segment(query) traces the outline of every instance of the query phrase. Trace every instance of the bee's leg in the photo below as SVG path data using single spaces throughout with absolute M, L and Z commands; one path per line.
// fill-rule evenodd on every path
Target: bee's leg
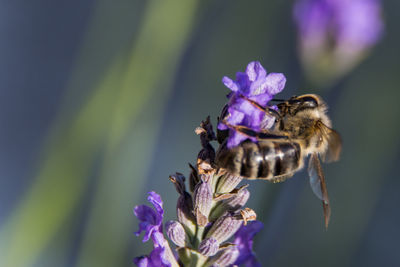
M 278 135 L 265 131 L 265 130 L 261 132 L 254 131 L 254 130 L 248 127 L 240 125 L 235 125 L 229 124 L 226 120 L 222 120 L 221 122 L 226 125 L 226 126 L 247 136 L 256 138 L 261 139 L 288 139 L 288 136 L 282 135 Z
M 250 128 L 245 126 L 239 125 L 233 125 L 229 123 L 225 120 L 220 121 L 228 127 L 232 129 L 250 137 L 257 137 L 258 135 L 258 133 Z
M 266 108 L 261 105 L 255 101 L 250 99 L 245 96 L 241 94 L 239 96 L 250 103 L 251 104 L 255 107 L 264 112 L 266 111 Z
M 248 98 L 241 94 L 240 97 L 244 99 L 254 106 L 255 107 L 260 110 L 268 114 L 269 115 L 274 117 L 276 122 L 278 122 L 281 120 L 281 116 L 278 111 L 277 111 L 273 109 L 268 107 L 264 107 L 256 102 Z
M 282 117 L 281 116 L 279 112 L 271 108 L 267 108 L 269 109 L 264 111 L 269 115 L 274 117 L 275 118 L 275 122 L 280 122 Z

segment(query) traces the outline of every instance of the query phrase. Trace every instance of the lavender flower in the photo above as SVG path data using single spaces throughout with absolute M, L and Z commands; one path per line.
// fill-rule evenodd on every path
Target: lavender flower
M 149 256 L 143 256 L 135 258 L 134 261 L 135 264 L 140 267 L 158 267 L 156 266 L 163 267 L 170 267 L 171 265 L 165 256 L 165 249 L 161 247 L 155 247 Z
M 200 137 L 203 148 L 198 155 L 196 167 L 191 166 L 191 192 L 186 192 L 185 177 L 179 173 L 171 175 L 170 179 L 174 184 L 179 196 L 177 206 L 177 213 L 178 221 L 170 221 L 165 224 L 167 237 L 176 245 L 180 264 L 196 266 L 229 266 L 239 257 L 239 250 L 229 241 L 241 225 L 256 219 L 256 214 L 252 209 L 244 207 L 251 193 L 246 189 L 247 185 L 236 187 L 242 179 L 219 171 L 215 163 L 215 152 L 210 142 L 216 139 L 209 118 L 196 130 Z M 173 254 L 168 242 L 164 237 L 162 223 L 164 214 L 162 201 L 160 196 L 154 192 L 150 192 L 148 200 L 154 207 L 154 209 L 144 205 L 136 206 L 134 211 L 140 222 L 136 236 L 144 232 L 143 243 L 151 238 L 154 244 L 154 249 L 149 255 L 136 258 L 135 263 L 139 266 L 179 266 Z
M 253 267 L 261 266 L 257 260 L 255 254 L 252 250 L 253 244 L 253 239 L 256 233 L 260 231 L 263 227 L 263 224 L 259 221 L 253 221 L 245 225 L 244 225 L 236 232 L 234 242 L 239 251 L 239 256 L 236 261 L 235 264 L 239 265 L 242 264 Z
M 285 76 L 281 73 L 272 73 L 268 74 L 259 61 L 249 62 L 245 73 L 237 72 L 235 81 L 225 76 L 222 80 L 225 86 L 229 88 L 232 92 L 228 95 L 229 101 L 227 110 L 228 114 L 222 118 L 228 123 L 232 125 L 243 125 L 257 131 L 263 128 L 270 128 L 274 122 L 274 118 L 268 115 L 264 112 L 250 103 L 247 99 L 254 101 L 261 106 L 265 106 L 273 97 L 276 94 L 282 91 L 286 82 Z M 231 129 L 227 143 L 228 148 L 236 146 L 249 137 Z M 227 130 L 228 126 L 221 121 L 218 125 L 218 130 Z M 253 141 L 257 140 L 254 138 L 249 138 Z
M 143 205 L 136 206 L 134 209 L 134 213 L 140 221 L 141 221 L 139 225 L 139 230 L 135 233 L 138 237 L 143 230 L 145 233 L 143 238 L 143 242 L 147 242 L 151 236 L 155 246 L 161 246 L 164 239 L 162 232 L 162 223 L 164 211 L 163 210 L 163 203 L 161 197 L 156 193 L 152 191 L 148 193 L 149 195 L 147 199 L 154 207 L 155 209 L 150 208 L 149 206 Z
M 155 208 L 153 209 L 145 205 L 139 205 L 134 208 L 134 213 L 140 221 L 139 230 L 135 233 L 138 237 L 143 231 L 144 233 L 143 242 L 147 242 L 151 238 L 154 244 L 154 249 L 149 256 L 144 256 L 135 258 L 134 263 L 141 267 L 145 267 L 160 266 L 165 267 L 178 266 L 170 248 L 163 235 L 162 223 L 164 211 L 163 208 L 163 203 L 160 195 L 152 191 L 148 193 L 149 195 L 147 199 Z
M 310 75 L 315 80 L 329 80 L 344 74 L 356 65 L 370 48 L 378 42 L 382 35 L 383 29 L 383 23 L 381 17 L 381 9 L 380 0 L 298 0 L 294 7 L 294 18 L 298 27 L 301 58 L 306 69 Z
M 174 185 L 179 195 L 177 202 L 177 219 L 166 223 L 166 234 L 169 239 L 176 247 L 178 260 L 174 256 L 168 242 L 163 236 L 163 203 L 160 196 L 154 192 L 149 193 L 148 201 L 153 205 L 154 209 L 144 205 L 135 207 L 134 212 L 140 221 L 138 235 L 144 232 L 143 243 L 151 238 L 154 244 L 154 250 L 147 256 L 143 256 L 135 259 L 135 263 L 139 266 L 179 266 L 178 262 L 182 266 L 213 266 L 217 267 L 230 266 L 236 262 L 247 263 L 256 263 L 252 250 L 252 239 L 254 235 L 260 228 L 259 223 L 251 224 L 256 218 L 256 212 L 245 206 L 250 196 L 250 192 L 246 185 L 238 186 L 243 178 L 229 173 L 225 170 L 220 169 L 215 161 L 216 153 L 211 143 L 217 139 L 208 116 L 195 131 L 199 135 L 202 148 L 198 154 L 196 166 L 190 165 L 189 191 L 186 191 L 185 178 L 183 174 L 177 173 L 168 177 Z M 228 145 L 233 146 L 246 139 L 226 125 L 243 125 L 255 130 L 267 128 L 275 121 L 259 108 L 265 106 L 272 97 L 283 89 L 286 80 L 283 74 L 275 73 L 268 74 L 259 62 L 251 62 L 248 66 L 245 73 L 238 73 L 236 82 L 226 77 L 223 82 L 233 91 L 229 94 L 229 103 L 226 109 L 226 114 L 219 125 L 220 130 L 229 132 Z M 260 107 L 249 104 L 248 100 L 257 102 Z M 233 235 L 235 239 L 232 244 Z

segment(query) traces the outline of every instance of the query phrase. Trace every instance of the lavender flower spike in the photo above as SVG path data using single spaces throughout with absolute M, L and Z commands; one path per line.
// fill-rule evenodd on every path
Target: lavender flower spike
M 270 116 L 250 103 L 246 98 L 254 101 L 261 106 L 265 106 L 272 99 L 274 95 L 282 91 L 286 82 L 285 76 L 281 73 L 269 73 L 267 76 L 267 72 L 258 61 L 249 62 L 245 73 L 237 72 L 235 81 L 225 76 L 222 81 L 232 92 L 228 95 L 229 101 L 227 111 L 222 117 L 229 125 L 240 125 L 248 127 L 256 131 L 263 129 L 269 128 L 274 124 L 274 119 Z M 227 144 L 228 148 L 236 146 L 249 137 L 236 131 L 230 130 Z M 218 125 L 218 130 L 228 130 L 228 126 L 221 120 Z M 252 141 L 257 141 L 254 137 Z
M 139 205 L 134 208 L 134 213 L 140 221 L 139 230 L 135 233 L 138 237 L 143 231 L 144 233 L 143 242 L 147 242 L 151 238 L 154 244 L 154 249 L 149 256 L 144 256 L 135 258 L 134 263 L 141 267 L 147 266 L 149 267 L 156 266 L 169 267 L 178 265 L 169 246 L 167 241 L 164 238 L 162 226 L 163 214 L 164 214 L 162 198 L 158 194 L 152 191 L 149 195 L 147 199 L 154 207 L 153 209 L 145 205 Z
M 224 82 L 232 91 L 229 95 L 229 102 L 223 110 L 220 120 L 218 136 L 214 133 L 209 117 L 194 131 L 199 135 L 202 148 L 198 154 L 195 166 L 189 164 L 191 169 L 188 192 L 186 191 L 185 178 L 180 172 L 169 177 L 179 195 L 176 206 L 177 220 L 170 221 L 165 224 L 166 234 L 171 242 L 175 247 L 175 255 L 172 251 L 163 233 L 163 219 L 164 215 L 163 204 L 160 196 L 154 192 L 149 193 L 148 200 L 155 208 L 142 205 L 135 207 L 134 212 L 140 221 L 138 235 L 144 232 L 143 242 L 149 241 L 150 237 L 154 244 L 154 250 L 147 256 L 143 256 L 135 259 L 135 263 L 139 266 L 162 266 L 224 267 L 230 266 L 240 259 L 244 264 L 255 262 L 252 250 L 252 238 L 259 229 L 257 224 L 250 223 L 258 217 L 255 211 L 245 205 L 251 194 L 246 185 L 239 185 L 243 177 L 233 175 L 219 166 L 216 160 L 216 152 L 211 142 L 218 140 L 220 144 L 219 151 L 227 146 L 238 145 L 243 138 L 231 125 L 243 125 L 256 131 L 269 128 L 274 124 L 275 118 L 270 117 L 269 113 L 261 110 L 260 105 L 265 109 L 269 100 L 284 87 L 286 80 L 283 74 L 275 73 L 268 74 L 259 62 L 252 62 L 248 65 L 245 73 L 238 73 L 235 81 L 225 77 Z
M 344 74 L 353 68 L 364 56 L 368 50 L 378 42 L 382 35 L 383 29 L 382 14 L 380 0 L 298 0 L 294 7 L 294 18 L 298 28 L 301 59 L 309 75 L 313 80 L 318 81 L 333 79 Z

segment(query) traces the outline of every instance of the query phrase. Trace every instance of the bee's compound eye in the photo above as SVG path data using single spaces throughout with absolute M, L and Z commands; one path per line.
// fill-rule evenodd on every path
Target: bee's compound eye
M 313 97 L 304 97 L 303 99 L 303 103 L 304 107 L 308 107 L 313 108 L 318 106 L 318 101 Z
M 299 97 L 295 99 L 292 100 L 293 104 L 295 104 L 299 105 L 299 108 L 304 109 L 309 108 L 313 108 L 318 107 L 318 101 L 315 97 L 311 96 L 302 96 L 304 97 Z
M 293 98 L 289 100 L 289 104 L 292 105 L 299 105 L 302 101 L 300 99 L 296 98 Z

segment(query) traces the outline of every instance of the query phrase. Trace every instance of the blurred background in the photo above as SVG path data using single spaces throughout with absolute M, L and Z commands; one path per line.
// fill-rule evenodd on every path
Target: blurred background
M 250 181 L 251 199 L 247 206 L 254 208 L 265 226 L 255 239 L 255 250 L 263 266 L 399 266 L 400 214 L 400 182 L 397 168 L 400 163 L 400 104 L 400 74 L 399 0 L 382 1 L 385 29 L 376 45 L 368 48 L 352 67 L 325 80 L 316 78 L 304 71 L 310 63 L 305 61 L 293 16 L 294 1 L 170 0 L 80 0 L 60 1 L 38 0 L 34 1 L 0 1 L 0 151 L 0 267 L 35 266 L 133 266 L 133 258 L 150 252 L 152 245 L 143 243 L 133 233 L 139 227 L 131 209 L 136 205 L 146 203 L 146 192 L 153 190 L 162 195 L 166 212 L 166 220 L 174 218 L 177 195 L 167 176 L 177 171 L 189 175 L 188 162 L 194 163 L 201 144 L 193 130 L 210 114 L 214 125 L 229 91 L 220 81 L 224 75 L 234 78 L 236 71 L 243 71 L 250 61 L 258 60 L 269 72 L 283 72 L 287 79 L 285 90 L 277 97 L 286 98 L 294 94 L 318 93 L 327 101 L 334 126 L 341 134 L 344 142 L 342 158 L 338 163 L 324 165 L 332 207 L 331 222 L 328 231 L 324 229 L 321 202 L 313 195 L 304 171 L 283 184 L 273 184 L 261 181 Z

